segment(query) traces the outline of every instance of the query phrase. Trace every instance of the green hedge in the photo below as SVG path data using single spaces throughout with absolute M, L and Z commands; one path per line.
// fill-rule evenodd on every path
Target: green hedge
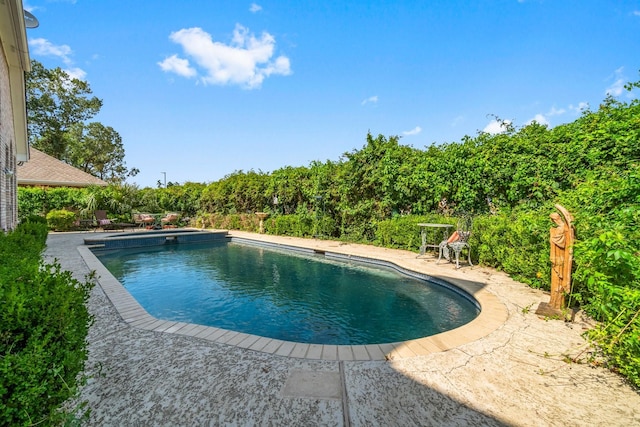
M 530 211 L 516 210 L 495 215 L 483 215 L 475 218 L 471 242 L 473 258 L 480 264 L 491 266 L 503 270 L 519 281 L 526 283 L 533 287 L 548 289 L 550 273 L 549 250 L 549 231 L 552 224 L 549 219 L 549 213 L 553 212 L 553 208 Z
M 8 234 L 0 233 L 0 257 L 3 261 L 0 266 L 0 425 L 24 426 L 40 424 L 49 425 L 62 423 L 69 416 L 59 409 L 61 404 L 76 393 L 78 377 L 83 368 L 87 356 L 86 337 L 91 318 L 86 307 L 91 284 L 76 281 L 69 272 L 62 271 L 58 264 L 46 264 L 41 261 L 41 255 L 46 243 L 47 226 L 42 219 L 24 222 L 15 231 Z
M 226 215 L 212 213 L 214 214 L 201 214 L 196 217 L 195 222 L 196 227 L 231 230 L 238 230 L 256 232 L 259 230 L 259 220 L 255 214 L 236 214 Z
M 77 216 L 74 212 L 62 209 L 63 210 L 52 210 L 47 213 L 46 218 L 48 226 L 51 230 L 60 231 L 68 231 L 72 229 Z
M 299 237 L 306 237 L 317 236 L 330 237 L 335 236 L 336 230 L 336 225 L 334 220 L 327 216 L 316 219 L 312 214 L 302 214 L 280 215 L 275 214 L 264 220 L 264 230 L 266 234 L 285 235 Z M 259 218 L 254 214 L 201 214 L 196 217 L 195 222 L 196 227 L 220 229 L 239 230 L 253 232 L 259 232 Z
M 640 388 L 640 206 L 623 206 L 599 217 L 591 218 L 589 227 L 595 232 L 575 245 L 576 270 L 573 278 L 574 296 L 588 313 L 601 322 L 596 329 L 589 331 L 589 336 L 608 357 L 607 362 L 612 369 L 626 376 L 634 384 Z
M 404 216 L 397 216 L 392 219 L 378 222 L 375 237 L 375 243 L 382 246 L 417 251 L 421 245 L 421 237 L 419 223 L 447 223 L 455 226 L 457 219 L 436 214 L 419 216 L 410 215 Z

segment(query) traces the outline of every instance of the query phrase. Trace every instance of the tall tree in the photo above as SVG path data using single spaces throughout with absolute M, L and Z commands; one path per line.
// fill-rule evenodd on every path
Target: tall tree
M 92 95 L 91 88 L 87 82 L 70 76 L 60 68 L 48 69 L 36 61 L 32 61 L 32 71 L 27 74 L 27 105 L 29 140 L 32 146 L 58 159 L 66 162 L 92 175 L 110 182 L 121 182 L 128 176 L 134 176 L 140 171 L 135 168 L 127 169 L 124 160 L 125 153 L 121 137 L 114 129 L 97 122 L 85 123 L 100 111 L 102 100 Z
M 62 160 L 90 174 L 110 182 L 121 182 L 129 175 L 133 176 L 138 172 L 135 168 L 130 171 L 126 168 L 124 159 L 125 153 L 121 136 L 112 127 L 106 126 L 98 122 L 93 122 L 86 125 L 79 123 L 75 124 L 65 133 L 66 151 Z
M 98 113 L 102 105 L 102 100 L 92 95 L 91 88 L 87 82 L 71 77 L 61 68 L 47 69 L 40 62 L 33 60 L 31 64 L 32 71 L 27 74 L 26 85 L 29 141 L 32 146 L 59 159 L 63 159 L 67 148 L 67 139 L 65 135 L 72 125 L 83 122 L 92 118 Z

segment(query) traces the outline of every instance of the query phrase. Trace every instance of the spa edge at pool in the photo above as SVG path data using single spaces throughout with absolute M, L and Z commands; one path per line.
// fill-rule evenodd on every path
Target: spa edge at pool
M 225 257 L 222 247 L 228 246 L 241 253 L 238 258 L 223 261 L 223 265 L 234 264 L 248 256 L 251 247 L 259 247 L 261 261 L 269 265 L 266 281 L 270 287 L 278 287 L 278 295 L 268 297 L 266 310 L 271 317 L 273 310 L 284 304 L 281 300 L 283 295 L 297 292 L 296 286 L 285 287 L 283 277 L 289 273 L 271 260 L 273 249 L 296 250 L 295 259 L 303 254 L 305 264 L 322 258 L 324 264 L 335 264 L 337 260 L 378 265 L 399 272 L 415 281 L 429 280 L 436 283 L 435 287 L 454 294 L 464 302 L 445 302 L 446 310 L 453 312 L 471 308 L 472 313 L 461 320 L 462 324 L 454 325 L 452 330 L 445 332 L 438 330 L 422 334 L 414 331 L 412 336 L 384 342 L 386 338 L 365 338 L 361 341 L 343 343 L 344 336 L 359 335 L 348 330 L 335 344 L 326 332 L 333 329 L 333 314 L 318 321 L 310 321 L 311 329 L 319 329 L 321 334 L 310 338 L 304 334 L 280 335 L 224 324 L 220 327 L 204 326 L 200 324 L 205 322 L 180 317 L 164 320 L 151 316 L 144 305 L 155 315 L 155 308 L 147 302 L 141 305 L 99 261 L 86 245 L 79 248 L 88 265 L 98 273 L 100 285 L 125 321 L 134 327 L 168 333 L 175 333 L 250 349 L 293 357 L 338 360 L 376 360 L 411 356 L 445 350 L 481 337 L 500 326 L 506 315 L 504 308 L 493 295 L 483 291 L 481 284 L 457 283 L 455 287 L 448 281 L 402 265 L 398 260 L 379 259 L 347 252 L 341 243 L 335 252 L 327 249 L 328 243 L 314 240 L 302 241 L 298 238 L 293 245 L 284 238 L 235 232 L 230 235 L 225 231 L 212 232 L 201 230 L 182 231 L 172 230 L 168 232 L 134 233 L 103 236 L 84 242 L 101 253 L 119 253 L 113 249 L 137 247 L 142 249 L 123 251 L 142 253 L 147 252 L 146 248 L 153 253 L 142 264 L 161 256 L 164 250 L 167 254 L 159 266 L 187 251 L 187 247 L 207 247 L 206 252 L 210 258 L 206 263 L 210 263 Z M 430 297 L 418 296 L 420 286 L 413 283 L 398 285 L 392 296 L 382 296 L 379 301 L 373 300 L 363 303 L 365 308 L 347 304 L 348 323 L 354 321 L 350 317 L 369 316 L 368 308 L 373 304 L 393 308 L 394 304 L 408 311 L 417 311 Z M 409 322 L 427 324 L 430 320 L 430 314 L 409 318 Z M 318 265 L 305 265 L 297 268 L 296 275 L 307 269 L 320 272 Z M 289 323 L 304 323 L 305 316 L 286 321 L 275 320 L 277 325 Z M 385 323 L 392 323 L 397 314 L 393 314 L 391 318 L 378 324 L 375 329 L 385 329 Z M 327 289 L 330 294 L 347 292 L 344 286 Z M 339 281 L 344 272 L 326 278 L 325 283 Z M 116 255 L 112 258 L 119 265 L 123 264 L 125 256 Z M 254 269 L 246 263 L 231 269 L 241 270 Z M 232 304 L 228 301 L 214 307 L 218 311 Z M 246 323 L 263 323 L 251 318 L 240 321 Z M 259 311 L 260 305 L 250 306 L 248 312 Z M 233 285 L 224 292 L 236 292 L 237 283 Z M 253 284 L 250 290 L 252 294 L 261 286 Z M 188 241 L 201 243 L 196 245 L 179 245 Z M 486 307 L 499 309 L 486 314 Z M 227 275 L 227 270 L 220 272 L 206 273 Z M 200 299 L 201 287 L 194 291 Z M 301 279 L 305 282 L 312 279 L 308 277 Z M 366 292 L 359 290 L 360 294 L 369 293 L 368 287 Z M 377 275 L 386 276 L 388 271 Z M 151 249 L 152 241 L 157 246 Z M 371 314 L 377 318 L 381 314 Z M 233 299 L 242 299 L 233 295 Z M 373 344 L 369 340 L 378 342 Z

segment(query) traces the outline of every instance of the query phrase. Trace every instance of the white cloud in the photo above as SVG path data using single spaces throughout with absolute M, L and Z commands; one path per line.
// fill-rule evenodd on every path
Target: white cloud
M 73 52 L 70 46 L 66 45 L 55 45 L 46 39 L 42 38 L 29 39 L 30 54 L 37 56 L 47 56 L 57 58 L 63 62 L 68 68 L 63 70 L 72 78 L 76 78 L 81 80 L 85 80 L 87 73 L 82 69 L 75 66 L 71 56 Z
M 68 65 L 72 63 L 70 56 L 73 53 L 71 48 L 67 45 L 55 45 L 43 38 L 29 39 L 29 46 L 32 51 L 31 53 L 35 55 L 46 56 L 51 56 L 59 58 L 64 63 Z
M 193 77 L 197 75 L 197 71 L 189 65 L 189 60 L 180 58 L 176 55 L 173 55 L 158 63 L 162 70 L 166 72 L 172 72 L 184 77 L 188 78 Z
M 566 113 L 566 110 L 562 108 L 559 109 L 554 106 L 546 113 L 546 116 L 552 117 L 553 116 L 562 115 Z
M 181 59 L 174 55 L 157 64 L 165 71 L 175 73 L 188 77 L 199 75 L 202 82 L 206 84 L 228 85 L 226 84 L 238 85 L 248 89 L 259 88 L 265 78 L 274 75 L 291 75 L 290 60 L 284 55 L 273 59 L 275 47 L 275 37 L 265 32 L 258 38 L 241 25 L 237 24 L 234 30 L 232 39 L 229 44 L 213 41 L 211 35 L 197 27 L 179 30 L 170 34 L 170 40 L 182 46 L 186 56 L 198 66 L 199 70 L 185 59 Z
M 404 135 L 408 136 L 412 135 L 416 135 L 420 133 L 421 133 L 422 130 L 420 126 L 417 126 L 413 129 L 408 131 L 404 131 L 403 134 Z
M 542 114 L 536 114 L 535 116 L 526 123 L 526 125 L 528 125 L 534 122 L 534 121 L 542 125 L 546 125 L 548 126 L 550 124 L 547 118 Z
M 378 101 L 378 96 L 376 95 L 374 96 L 372 96 L 366 99 L 361 102 L 361 105 L 364 105 L 370 103 L 377 103 Z
M 589 109 L 589 104 L 586 102 L 581 102 L 574 106 L 573 104 L 569 105 L 569 110 L 574 112 L 576 113 L 580 113 L 585 110 Z
M 563 108 L 558 108 L 553 105 L 549 111 L 543 114 L 541 113 L 536 114 L 533 118 L 526 122 L 526 125 L 528 125 L 535 121 L 540 124 L 549 126 L 550 122 L 549 117 L 559 116 L 564 114 L 568 111 Z
M 87 73 L 83 70 L 77 67 L 74 67 L 70 68 L 65 70 L 65 71 L 72 79 L 75 78 L 81 80 L 85 80 Z
M 252 3 L 250 6 L 249 11 L 253 13 L 256 13 L 262 10 L 262 7 L 259 5 L 255 3 Z
M 507 125 L 511 124 L 511 122 L 507 120 L 500 122 L 498 120 L 494 119 L 488 124 L 487 124 L 483 130 L 483 132 L 491 134 L 496 134 L 503 133 L 507 130 L 505 125 Z
M 623 74 L 623 67 L 621 67 L 615 70 L 614 75 L 609 79 L 614 79 L 614 82 L 605 90 L 605 95 L 610 95 L 615 97 L 619 96 L 623 93 L 626 80 Z
M 635 16 L 640 16 L 640 10 L 635 10 L 631 13 Z

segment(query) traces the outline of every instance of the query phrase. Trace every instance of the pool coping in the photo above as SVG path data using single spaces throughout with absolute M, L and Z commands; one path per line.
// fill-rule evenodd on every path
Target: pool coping
M 97 282 L 120 316 L 130 327 L 162 333 L 168 333 L 187 336 L 255 351 L 288 357 L 316 360 L 351 361 L 370 361 L 406 358 L 446 351 L 483 338 L 501 327 L 508 318 L 508 311 L 505 305 L 481 283 L 456 278 L 449 275 L 445 277 L 427 273 L 400 258 L 388 258 L 384 256 L 368 257 L 352 253 L 345 247 L 321 251 L 339 257 L 355 257 L 382 261 L 399 269 L 446 282 L 473 296 L 480 307 L 480 314 L 472 321 L 454 329 L 434 335 L 402 342 L 361 345 L 330 345 L 299 343 L 263 337 L 225 329 L 189 323 L 157 319 L 149 314 L 97 258 L 91 250 L 93 246 L 81 245 L 78 250 L 88 268 L 96 272 Z M 232 233 L 228 235 L 231 240 L 244 240 L 286 248 L 319 251 L 313 247 L 315 240 L 298 239 L 295 243 L 266 242 L 264 234 L 253 236 L 248 233 Z M 279 236 L 267 236 L 274 239 Z

